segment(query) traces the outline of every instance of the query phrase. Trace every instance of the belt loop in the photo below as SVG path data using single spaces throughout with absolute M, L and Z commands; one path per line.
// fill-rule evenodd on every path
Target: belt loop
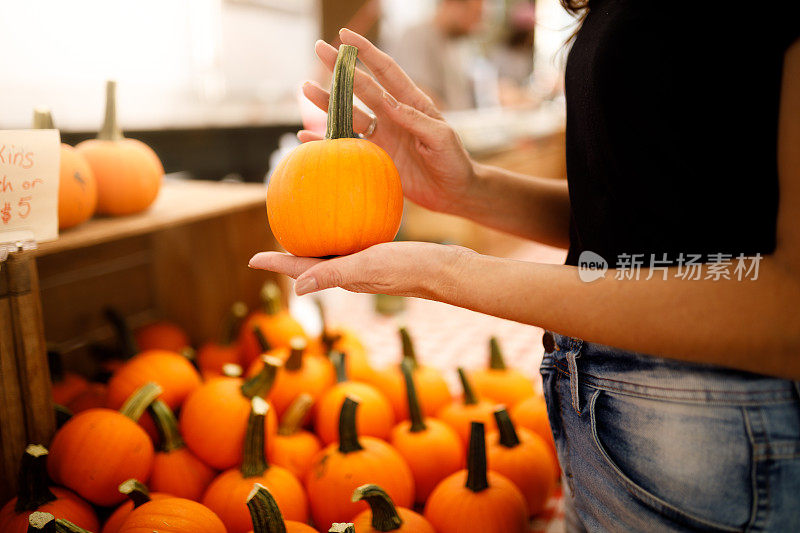
M 580 407 L 578 386 L 579 382 L 576 359 L 579 353 L 579 351 L 575 349 L 571 349 L 566 353 L 569 371 L 569 379 L 572 405 L 579 416 L 581 414 Z

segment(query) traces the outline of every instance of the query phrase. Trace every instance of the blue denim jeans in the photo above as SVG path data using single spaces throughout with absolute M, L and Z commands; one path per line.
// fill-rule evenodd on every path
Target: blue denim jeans
M 708 365 L 684 363 L 620 350 L 552 333 L 555 347 L 545 353 L 541 368 L 549 416 L 564 476 L 568 523 L 576 530 L 601 531 L 759 531 L 800 532 L 800 406 L 797 383 Z

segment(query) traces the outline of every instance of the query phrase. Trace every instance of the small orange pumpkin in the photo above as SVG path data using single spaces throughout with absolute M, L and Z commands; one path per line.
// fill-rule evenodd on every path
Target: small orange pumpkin
M 106 407 L 108 402 L 108 388 L 107 384 L 90 382 L 85 390 L 76 395 L 66 406 L 74 415 L 91 409 Z
M 179 408 L 187 396 L 201 385 L 201 379 L 196 369 L 187 358 L 178 353 L 164 350 L 153 349 L 145 351 L 132 358 L 116 371 L 109 382 L 108 401 L 108 406 L 112 408 L 118 408 L 132 392 L 146 382 L 154 382 L 159 384 L 163 391 L 160 399 L 173 409 Z
M 154 450 L 149 436 L 136 422 L 147 407 L 162 391 L 156 383 L 147 383 L 134 393 L 119 411 L 101 408 L 87 410 L 72 417 L 56 434 L 51 445 L 48 472 L 55 482 L 70 488 L 94 504 L 107 506 L 118 503 L 125 498 L 117 490 L 120 483 L 131 478 L 147 480 L 153 463 Z
M 282 368 L 278 373 L 274 386 L 270 392 L 269 399 L 277 412 L 278 416 L 282 416 L 291 403 L 301 394 L 308 394 L 315 402 L 329 389 L 335 384 L 336 380 L 334 368 L 329 359 L 323 356 L 306 355 L 306 340 L 301 337 L 297 337 L 292 340 L 291 351 Z
M 151 501 L 142 505 L 131 512 L 121 527 L 118 533 L 152 533 L 156 531 L 160 533 L 227 533 L 226 527 L 217 515 L 206 507 L 192 500 L 171 497 Z
M 366 501 L 370 508 L 357 515 L 353 520 L 354 529 L 356 533 L 375 533 L 392 531 L 414 533 L 436 533 L 431 524 L 421 515 L 409 509 L 395 506 L 388 494 L 379 486 L 372 484 L 367 484 L 359 487 L 353 492 L 352 501 Z
M 394 425 L 394 416 L 392 408 L 385 396 L 378 390 L 369 384 L 348 380 L 345 371 L 344 354 L 334 352 L 332 356 L 333 364 L 336 369 L 338 383 L 323 394 L 318 403 L 315 423 L 316 433 L 324 444 L 330 444 L 336 441 L 338 437 L 338 415 L 346 398 L 350 396 L 357 398 L 361 406 L 357 418 L 357 425 L 359 434 L 387 440 Z
M 452 428 L 441 421 L 431 418 L 423 418 L 422 411 L 416 390 L 410 361 L 406 360 L 401 365 L 406 384 L 407 398 L 411 420 L 400 422 L 392 431 L 390 443 L 407 462 L 414 476 L 416 502 L 423 503 L 438 483 L 443 479 L 461 469 L 464 463 L 464 451 L 462 441 Z
M 157 197 L 164 173 L 164 169 L 158 157 L 150 147 L 138 140 L 125 138 L 117 122 L 116 109 L 116 82 L 108 81 L 106 85 L 106 113 L 103 125 L 96 139 L 83 141 L 75 147 L 89 164 L 97 182 L 97 213 L 108 215 L 126 215 L 136 213 L 147 209 Z
M 102 533 L 117 533 L 128 516 L 134 509 L 150 501 L 173 497 L 167 494 L 156 492 L 151 493 L 147 486 L 135 479 L 130 479 L 119 485 L 119 491 L 129 499 L 123 503 L 109 516 L 102 529 Z
M 318 309 L 322 327 L 320 337 L 309 347 L 310 351 L 327 356 L 334 351 L 345 353 L 346 371 L 351 380 L 369 382 L 375 371 L 370 364 L 366 348 L 355 333 L 349 330 L 340 328 L 331 328 L 327 319 L 325 309 L 320 298 L 316 298 L 315 303 Z
M 197 360 L 198 366 L 204 378 L 221 375 L 225 364 L 240 364 L 241 360 L 239 352 L 239 347 L 236 339 L 242 323 L 247 314 L 247 305 L 243 302 L 235 302 L 225 317 L 219 341 L 210 341 L 204 344 L 197 353 Z
M 227 470 L 214 479 L 208 487 L 201 502 L 216 513 L 225 523 L 229 533 L 245 533 L 251 529 L 251 518 L 245 505 L 254 483 L 259 483 L 269 488 L 288 519 L 303 522 L 308 520 L 308 502 L 302 485 L 292 473 L 285 469 L 268 463 L 265 451 L 265 420 L 270 405 L 257 395 L 251 400 L 252 405 L 247 426 L 243 449 L 243 461 L 240 467 Z
M 68 520 L 84 528 L 94 531 L 99 528 L 99 522 L 92 507 L 71 491 L 61 488 L 48 486 L 47 467 L 48 450 L 44 446 L 36 444 L 27 446 L 20 463 L 19 480 L 17 496 L 0 508 L 0 531 L 7 533 L 25 533 L 28 528 L 28 517 L 35 511 L 51 513 Z
M 479 531 L 483 533 L 525 533 L 529 531 L 527 502 L 515 485 L 505 477 L 493 471 L 487 471 L 486 446 L 484 425 L 479 422 L 472 422 L 467 459 L 467 469 L 453 474 L 444 480 L 434 489 L 425 506 L 424 515 L 433 526 L 438 533 L 460 533 L 466 531 Z
M 290 471 L 300 480 L 304 479 L 310 467 L 315 456 L 322 448 L 320 441 L 313 433 L 300 429 L 303 422 L 306 418 L 313 403 L 313 400 L 310 395 L 304 393 L 299 395 L 286 411 L 283 416 L 277 434 L 274 438 L 269 457 L 270 461 Z
M 59 405 L 66 406 L 77 396 L 86 390 L 89 386 L 88 380 L 82 376 L 73 372 L 65 372 L 63 368 L 62 357 L 60 352 L 53 350 L 48 350 L 47 354 L 48 358 L 48 365 L 51 382 L 51 390 L 54 403 Z
M 274 348 L 289 347 L 292 339 L 296 337 L 307 337 L 301 325 L 283 308 L 280 289 L 275 282 L 269 281 L 263 285 L 260 295 L 263 306 L 262 310 L 254 311 L 247 319 L 241 329 L 239 339 L 239 344 L 241 356 L 241 364 L 248 366 L 254 362 L 261 354 Z M 254 331 L 257 326 L 264 337 L 259 339 Z
M 300 522 L 288 520 L 284 520 L 280 508 L 272 495 L 267 488 L 256 482 L 247 499 L 247 506 L 249 510 L 253 525 L 252 533 L 318 533 L 315 529 L 310 526 Z
M 488 368 L 470 373 L 471 382 L 478 394 L 498 404 L 502 404 L 511 408 L 521 401 L 531 397 L 536 394 L 532 380 L 518 371 L 507 367 L 497 339 L 493 336 L 490 340 L 490 358 Z
M 465 445 L 469 442 L 471 422 L 481 422 L 492 429 L 496 429 L 493 415 L 494 407 L 493 403 L 479 398 L 475 392 L 463 368 L 457 368 L 463 391 L 462 399 L 454 401 L 439 411 L 436 417 L 450 426 L 460 437 Z
M 358 137 L 353 131 L 353 85 L 357 48 L 341 44 L 336 62 L 330 96 L 327 133 L 324 140 L 304 143 L 282 159 L 270 178 L 267 194 L 267 207 L 270 229 L 280 244 L 288 251 L 297 256 L 317 257 L 352 254 L 379 243 L 391 241 L 399 229 L 403 207 L 403 195 L 399 174 L 388 154 L 374 143 Z
M 397 451 L 384 441 L 370 437 L 359 437 L 356 422 L 356 413 L 360 403 L 351 397 L 346 397 L 342 404 L 339 419 L 339 442 L 330 445 L 318 453 L 306 478 L 306 486 L 313 519 L 315 524 L 327 524 L 350 519 L 366 507 L 365 502 L 352 502 L 350 496 L 355 489 L 367 482 L 374 482 L 383 487 L 397 505 L 410 508 L 414 500 L 414 481 L 409 467 Z
M 140 351 L 155 350 L 165 350 L 178 353 L 181 353 L 184 348 L 191 345 L 188 335 L 181 327 L 174 323 L 164 320 L 148 324 L 137 329 L 134 334 L 136 344 Z
M 511 411 L 512 418 L 516 422 L 517 426 L 525 428 L 538 435 L 545 441 L 550 449 L 557 466 L 558 457 L 555 444 L 548 417 L 546 403 L 543 396 L 538 395 L 522 401 L 515 406 Z

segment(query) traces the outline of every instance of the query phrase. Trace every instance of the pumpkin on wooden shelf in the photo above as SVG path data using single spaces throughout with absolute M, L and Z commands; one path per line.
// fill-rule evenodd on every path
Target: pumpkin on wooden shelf
M 199 533 L 229 533 L 222 521 L 214 512 L 196 501 L 181 498 L 169 497 L 148 502 L 133 510 L 128 516 L 120 528 L 119 533 Z
M 410 509 L 395 506 L 388 494 L 380 486 L 373 484 L 367 484 L 359 487 L 353 492 L 352 501 L 366 501 L 370 508 L 357 515 L 353 520 L 354 529 L 356 533 L 372 533 L 396 531 L 400 533 L 406 532 L 411 533 L 436 533 L 431 524 L 421 515 Z
M 390 403 L 380 391 L 371 385 L 354 381 L 349 381 L 345 371 L 346 366 L 344 354 L 335 352 L 331 356 L 337 375 L 338 383 L 323 394 L 317 405 L 315 424 L 316 433 L 324 444 L 330 444 L 338 440 L 338 416 L 345 400 L 349 396 L 357 398 L 360 405 L 356 421 L 359 434 L 387 440 L 394 425 L 394 414 Z
M 89 382 L 87 388 L 74 397 L 66 406 L 73 414 L 77 414 L 92 409 L 107 407 L 108 401 L 108 386 L 103 383 Z
M 184 329 L 172 322 L 164 320 L 160 320 L 146 325 L 139 328 L 134 332 L 135 341 L 140 351 L 155 350 L 165 350 L 178 353 L 181 353 L 184 348 L 191 345 L 190 339 Z
M 406 387 L 406 392 L 410 415 L 410 420 L 400 422 L 392 431 L 390 443 L 407 462 L 414 476 L 416 502 L 423 503 L 438 483 L 445 478 L 461 469 L 464 463 L 464 453 L 462 441 L 452 428 L 439 420 L 423 416 L 423 410 L 420 405 L 413 375 L 411 362 L 406 360 L 401 365 Z
M 558 469 L 558 458 L 555 444 L 547 412 L 547 408 L 544 396 L 538 395 L 522 401 L 515 406 L 511 411 L 511 415 L 517 426 L 525 428 L 540 436 L 547 444 L 556 463 L 557 471 Z
M 476 394 L 468 377 L 463 368 L 457 368 L 463 391 L 463 397 L 459 400 L 455 400 L 438 412 L 437 418 L 449 425 L 460 437 L 465 445 L 470 441 L 471 422 L 481 422 L 492 429 L 496 429 L 493 414 L 496 405 L 481 398 Z
M 372 437 L 360 436 L 355 423 L 360 402 L 352 397 L 346 397 L 342 405 L 338 422 L 338 443 L 331 444 L 318 453 L 306 478 L 306 487 L 311 507 L 311 513 L 315 524 L 328 524 L 339 521 L 348 520 L 367 507 L 365 503 L 351 501 L 351 492 L 365 483 L 375 483 L 383 487 L 397 505 L 410 508 L 414 500 L 414 482 L 410 469 L 400 454 L 386 442 Z
M 251 529 L 251 518 L 245 505 L 254 483 L 260 483 L 269 489 L 277 501 L 287 519 L 303 522 L 308 520 L 308 503 L 302 484 L 291 472 L 281 467 L 269 464 L 265 451 L 265 421 L 267 413 L 270 408 L 268 403 L 256 395 L 252 400 L 252 404 L 243 445 L 243 460 L 240 467 L 227 470 L 214 479 L 208 487 L 201 501 L 224 521 L 229 533 L 245 533 Z
M 496 337 L 491 337 L 490 342 L 490 355 L 488 368 L 469 373 L 471 381 L 478 394 L 498 404 L 503 404 L 510 408 L 528 398 L 535 396 L 536 392 L 532 380 L 519 371 L 507 367 L 498 341 Z
M 74 493 L 66 489 L 50 486 L 47 473 L 48 450 L 43 445 L 33 444 L 27 446 L 20 461 L 19 480 L 16 497 L 7 502 L 0 510 L 0 530 L 4 533 L 26 533 L 28 526 L 28 518 L 31 513 L 38 511 L 50 513 L 69 520 L 87 529 L 94 531 L 99 528 L 99 522 L 91 506 Z
M 123 500 L 125 496 L 119 493 L 118 486 L 125 480 L 133 478 L 146 481 L 151 471 L 154 453 L 153 445 L 148 435 L 136 422 L 151 402 L 155 400 L 162 391 L 156 383 L 147 383 L 134 393 L 119 411 L 103 408 L 91 409 L 75 415 L 56 433 L 51 445 L 48 472 L 54 481 L 73 490 L 92 503 L 105 506 L 115 504 Z
M 163 179 L 164 169 L 158 157 L 150 147 L 138 140 L 125 138 L 117 122 L 116 103 L 116 82 L 108 81 L 106 85 L 106 112 L 103 124 L 96 139 L 81 142 L 75 147 L 87 161 L 95 177 L 97 185 L 97 198 L 96 213 L 115 216 L 137 213 L 147 209 L 157 197 Z
M 354 332 L 341 328 L 332 328 L 329 323 L 325 309 L 321 299 L 316 298 L 315 303 L 318 309 L 321 325 L 321 334 L 309 348 L 310 351 L 327 356 L 333 352 L 345 353 L 346 371 L 351 380 L 369 382 L 375 371 L 370 364 L 365 346 Z
M 444 480 L 434 489 L 425 506 L 424 515 L 433 526 L 438 533 L 460 533 L 466 531 L 479 531 L 483 533 L 525 533 L 529 531 L 528 510 L 525 498 L 516 486 L 507 478 L 487 468 L 485 430 L 482 422 L 472 422 L 467 459 L 467 468 L 450 476 Z
M 119 485 L 119 492 L 127 497 L 129 500 L 123 503 L 113 511 L 103 526 L 101 533 L 117 533 L 128 516 L 134 509 L 152 500 L 174 497 L 168 494 L 157 492 L 150 492 L 147 486 L 135 479 L 129 479 Z
M 219 470 L 224 470 L 241 463 L 244 438 L 250 412 L 250 400 L 256 396 L 266 397 L 273 383 L 281 361 L 274 358 L 267 358 L 265 365 L 260 373 L 246 380 L 234 377 L 223 377 L 215 378 L 205 383 L 187 397 L 180 411 L 180 431 L 186 444 L 195 455 L 208 465 Z M 269 443 L 277 428 L 277 419 L 274 410 L 270 409 L 267 415 L 266 431 L 268 435 L 267 442 Z
M 547 444 L 537 435 L 523 428 L 515 428 L 506 408 L 501 408 L 494 412 L 498 431 L 489 434 L 487 454 L 489 469 L 505 476 L 514 483 L 526 499 L 531 516 L 538 514 L 544 509 L 556 483 L 556 465 Z
M 335 371 L 332 363 L 327 357 L 310 354 L 306 351 L 307 341 L 302 337 L 292 338 L 290 353 L 278 375 L 269 397 L 270 401 L 277 411 L 278 416 L 282 416 L 285 411 L 300 394 L 309 394 L 314 402 L 336 383 Z
M 197 364 L 204 378 L 221 375 L 225 364 L 240 364 L 241 360 L 237 340 L 238 332 L 247 314 L 248 309 L 245 303 L 237 301 L 231 307 L 224 319 L 220 338 L 216 341 L 210 341 L 204 344 L 197 353 Z
M 59 230 L 67 229 L 82 223 L 91 218 L 95 211 L 97 200 L 97 184 L 93 173 L 87 161 L 77 150 L 70 146 L 62 143 L 60 149 L 58 200 L 58 224 Z M 51 112 L 48 108 L 38 107 L 34 110 L 33 129 L 55 129 Z
M 114 373 L 109 382 L 108 406 L 112 408 L 118 408 L 132 392 L 146 382 L 154 382 L 159 384 L 163 390 L 160 399 L 173 409 L 179 408 L 187 396 L 202 385 L 199 373 L 187 358 L 178 353 L 159 349 L 152 349 L 140 353 L 128 361 Z
M 162 400 L 156 400 L 150 405 L 150 409 L 161 436 L 161 444 L 160 449 L 155 455 L 149 483 L 153 490 L 170 494 L 174 496 L 199 501 L 208 485 L 214 479 L 216 472 L 193 454 L 186 446 L 179 432 L 177 421 L 171 409 Z
M 274 438 L 269 457 L 271 461 L 293 473 L 298 479 L 303 480 L 311 466 L 315 456 L 322 448 L 320 441 L 314 434 L 301 428 L 303 422 L 307 417 L 313 402 L 310 395 L 304 393 L 299 395 L 286 411 L 281 420 L 277 433 Z
M 247 505 L 251 518 L 253 526 L 251 533 L 318 533 L 315 529 L 305 523 L 284 519 L 277 502 L 268 489 L 259 483 L 255 483 L 247 499 Z
M 306 337 L 303 327 L 283 308 L 280 289 L 275 282 L 269 281 L 263 285 L 260 294 L 263 309 L 252 312 L 245 322 L 240 331 L 239 342 L 242 364 L 248 366 L 262 354 L 270 349 L 289 346 L 293 337 Z M 256 325 L 263 334 L 266 345 L 262 345 L 254 332 Z
M 336 62 L 331 90 L 327 132 L 324 140 L 304 143 L 281 160 L 270 178 L 267 194 L 267 209 L 270 229 L 280 244 L 289 252 L 297 256 L 316 257 L 349 255 L 379 243 L 392 241 L 399 230 L 403 207 L 403 195 L 399 174 L 388 154 L 375 144 L 356 135 L 352 130 L 353 100 L 353 85 L 357 48 L 341 44 Z

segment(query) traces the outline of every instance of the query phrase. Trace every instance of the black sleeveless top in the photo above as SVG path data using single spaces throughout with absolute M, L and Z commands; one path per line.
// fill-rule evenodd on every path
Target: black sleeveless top
M 800 0 L 772 3 L 759 8 L 759 2 L 705 2 L 675 3 L 640 0 L 594 0 L 569 53 L 565 77 L 567 109 L 567 165 L 571 211 L 569 263 L 575 265 L 581 252 L 589 250 L 602 255 L 613 268 L 620 254 L 668 255 L 674 264 L 680 253 L 766 254 L 775 250 L 778 199 L 777 130 L 783 57 L 788 46 L 800 36 Z

